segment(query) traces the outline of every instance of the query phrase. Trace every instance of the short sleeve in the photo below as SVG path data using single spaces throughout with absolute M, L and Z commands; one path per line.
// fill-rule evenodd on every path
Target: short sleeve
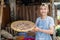
M 37 27 L 39 23 L 39 18 L 37 18 L 35 24 Z
M 49 25 L 50 27 L 56 25 L 54 23 L 54 19 L 52 18 L 50 18 Z

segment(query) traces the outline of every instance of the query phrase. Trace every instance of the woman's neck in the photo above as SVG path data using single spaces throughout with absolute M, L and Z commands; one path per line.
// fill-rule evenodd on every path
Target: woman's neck
M 45 19 L 47 16 L 46 14 L 45 16 L 41 16 L 41 19 Z

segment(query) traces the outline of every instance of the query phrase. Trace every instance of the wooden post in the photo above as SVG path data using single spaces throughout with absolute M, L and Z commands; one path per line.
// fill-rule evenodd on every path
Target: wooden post
M 51 4 L 52 4 L 52 16 L 54 18 L 54 21 L 57 19 L 55 18 L 55 6 L 54 6 L 54 0 L 50 0 Z M 56 30 L 54 29 L 53 40 L 56 40 Z M 54 27 L 54 28 L 56 28 Z
M 2 21 L 3 12 L 4 0 L 0 0 L 1 1 L 0 12 L 0 33 L 1 31 Z M 1 33 L 0 34 L 0 40 L 1 38 Z
M 0 17 L 0 25 L 1 27 L 2 21 L 3 13 L 4 1 L 5 0 L 0 0 L 1 2 L 1 7 L 0 14 L 1 12 Z M 0 28 L 0 29 L 1 29 L 2 28 Z
M 16 0 L 9 0 L 11 12 L 11 16 L 10 14 L 11 18 L 12 22 L 14 20 L 16 20 Z

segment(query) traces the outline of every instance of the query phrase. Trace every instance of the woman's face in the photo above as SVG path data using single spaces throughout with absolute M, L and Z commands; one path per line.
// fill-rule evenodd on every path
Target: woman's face
M 47 6 L 40 6 L 40 14 L 43 16 L 47 15 L 48 11 L 49 11 Z

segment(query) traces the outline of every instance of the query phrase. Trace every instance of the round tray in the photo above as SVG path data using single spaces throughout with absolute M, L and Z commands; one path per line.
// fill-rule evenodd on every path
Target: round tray
M 29 21 L 16 21 L 12 23 L 11 26 L 12 29 L 18 32 L 27 32 L 32 30 L 35 26 L 33 22 Z

